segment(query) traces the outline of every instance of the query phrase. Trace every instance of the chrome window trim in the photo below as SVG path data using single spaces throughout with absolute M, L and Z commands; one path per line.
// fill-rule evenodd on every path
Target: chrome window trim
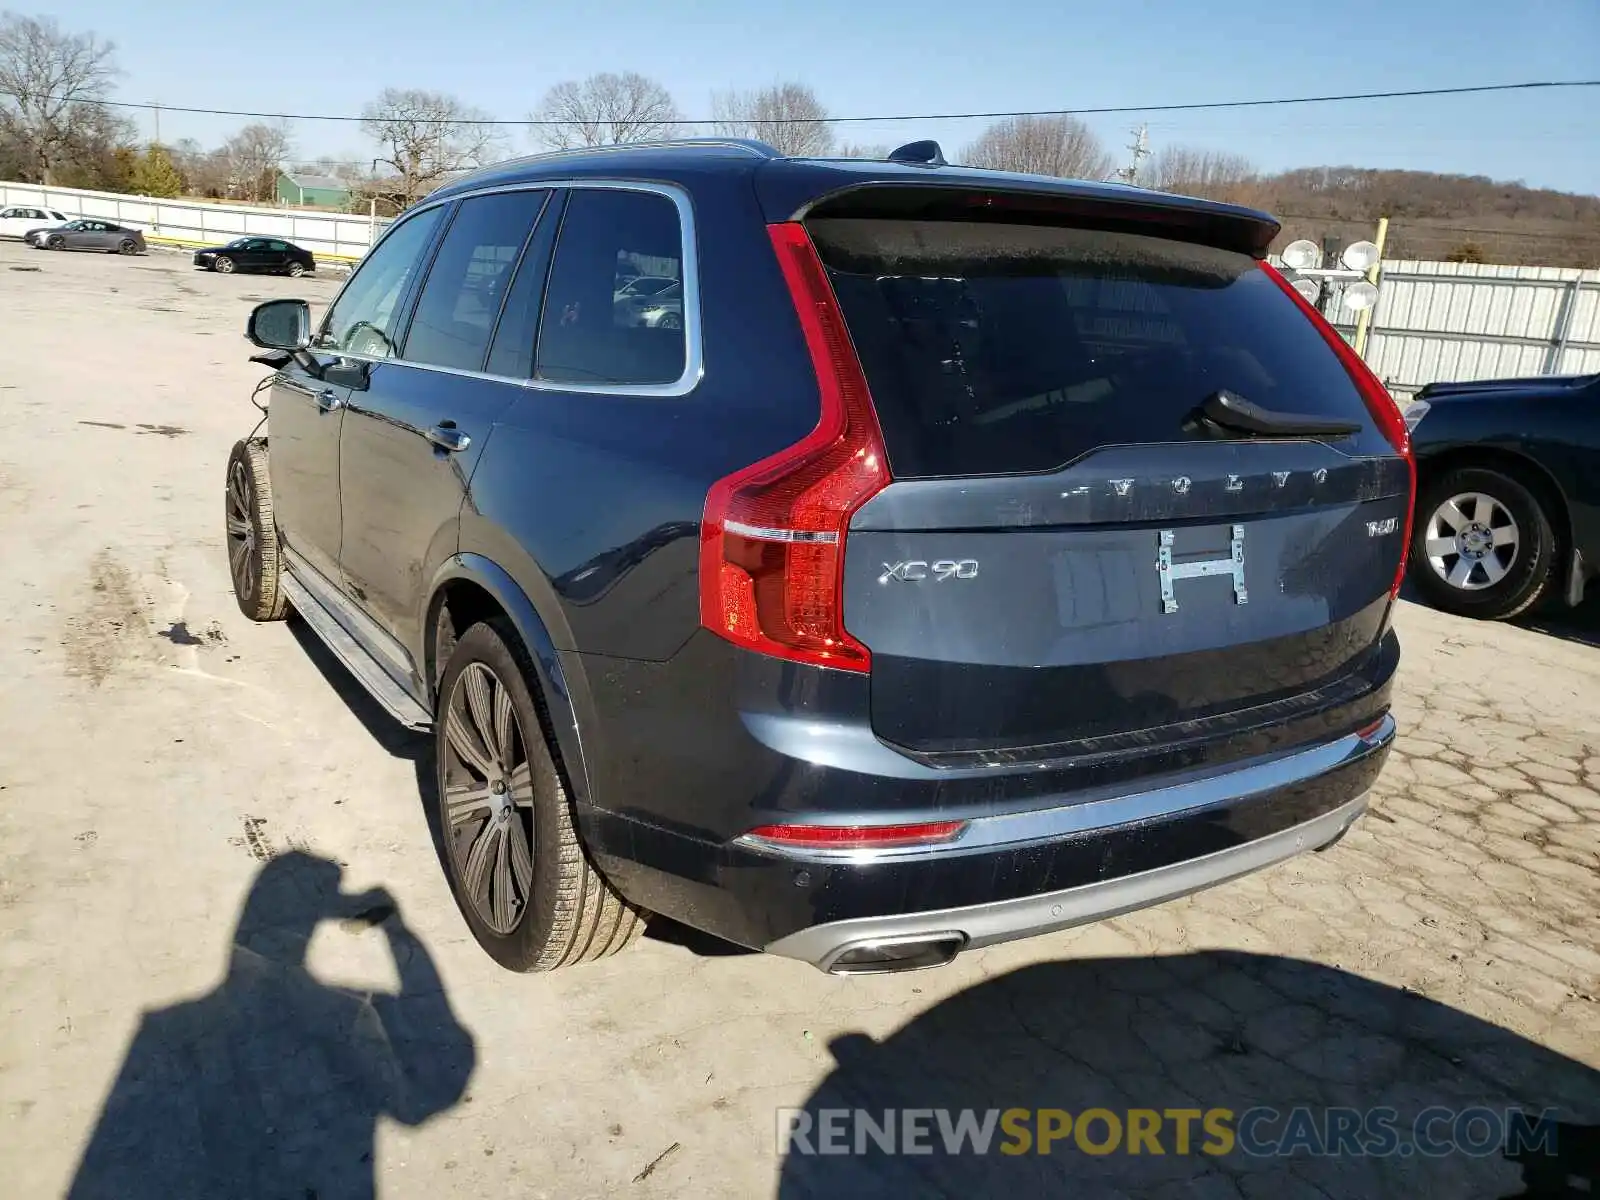
M 697 387 L 704 373 L 704 364 L 699 269 L 693 205 L 686 191 L 677 185 L 661 182 L 579 178 L 575 179 L 545 179 L 493 184 L 420 203 L 395 222 L 368 251 L 369 256 L 401 226 L 418 215 L 432 209 L 481 196 L 513 192 L 564 189 L 568 191 L 589 190 L 635 191 L 663 196 L 673 203 L 679 216 L 684 314 L 685 358 L 683 374 L 675 381 L 649 384 L 569 383 L 535 378 L 523 378 L 434 365 L 396 357 L 379 357 L 317 349 L 313 343 L 312 353 L 327 353 L 346 361 L 390 364 L 455 376 L 516 385 L 533 391 L 669 398 L 687 395 Z M 360 269 L 360 264 L 329 305 L 318 333 L 326 326 L 327 318 Z M 552 253 L 560 252 L 559 235 Z

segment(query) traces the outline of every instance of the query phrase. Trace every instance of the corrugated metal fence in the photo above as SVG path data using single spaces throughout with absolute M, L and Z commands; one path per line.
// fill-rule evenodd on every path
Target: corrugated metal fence
M 1420 261 L 1385 261 L 1365 354 L 1366 361 L 1402 401 L 1428 382 L 1600 372 L 1600 271 L 1564 268 L 1507 266 Z M 1354 333 L 1355 315 L 1341 305 L 1330 314 L 1347 337 Z
M 375 232 L 381 232 L 386 222 L 372 222 L 365 216 L 229 204 L 133 197 L 119 194 L 0 181 L 0 206 L 27 205 L 53 209 L 72 217 L 99 217 L 143 230 L 147 240 L 184 246 L 210 244 L 245 235 L 284 237 L 323 258 L 355 260 L 365 253 Z

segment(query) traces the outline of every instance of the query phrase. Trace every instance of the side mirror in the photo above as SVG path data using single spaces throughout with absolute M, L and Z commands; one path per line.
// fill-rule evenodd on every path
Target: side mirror
M 253 344 L 264 349 L 296 352 L 306 348 L 310 341 L 310 317 L 309 306 L 305 301 L 296 299 L 270 300 L 257 306 L 251 313 L 247 323 L 246 336 Z

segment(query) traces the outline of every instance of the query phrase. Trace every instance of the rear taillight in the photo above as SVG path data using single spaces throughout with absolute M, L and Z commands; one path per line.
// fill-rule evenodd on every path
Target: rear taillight
M 870 651 L 844 629 L 842 607 L 843 559 L 850 515 L 891 481 L 881 435 L 864 376 L 831 286 L 805 229 L 795 222 L 770 226 L 771 240 L 797 312 L 819 386 L 822 412 L 817 428 L 796 444 L 715 483 L 708 494 L 700 538 L 701 624 L 737 645 L 795 661 L 859 671 L 870 669 Z
M 1313 305 L 1297 292 L 1284 276 L 1269 264 L 1262 261 L 1261 268 L 1304 313 L 1334 352 L 1364 400 L 1380 432 L 1407 464 L 1409 479 L 1409 490 L 1399 562 L 1390 592 L 1391 597 L 1397 596 L 1404 578 L 1411 537 L 1416 487 L 1416 469 L 1409 429 L 1400 409 L 1386 388 L 1355 351 Z
M 934 845 L 950 842 L 959 837 L 968 823 L 963 819 L 909 824 L 862 826 L 778 825 L 761 826 L 747 832 L 740 840 L 749 843 L 763 843 L 773 847 L 827 850 L 872 850 Z

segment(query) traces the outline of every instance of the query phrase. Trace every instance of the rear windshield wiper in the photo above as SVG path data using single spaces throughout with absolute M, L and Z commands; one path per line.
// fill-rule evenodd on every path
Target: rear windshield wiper
M 1218 389 L 1199 406 L 1199 413 L 1206 421 L 1227 431 L 1269 437 L 1349 436 L 1361 432 L 1362 424 L 1317 415 L 1279 412 L 1261 407 L 1226 389 Z

